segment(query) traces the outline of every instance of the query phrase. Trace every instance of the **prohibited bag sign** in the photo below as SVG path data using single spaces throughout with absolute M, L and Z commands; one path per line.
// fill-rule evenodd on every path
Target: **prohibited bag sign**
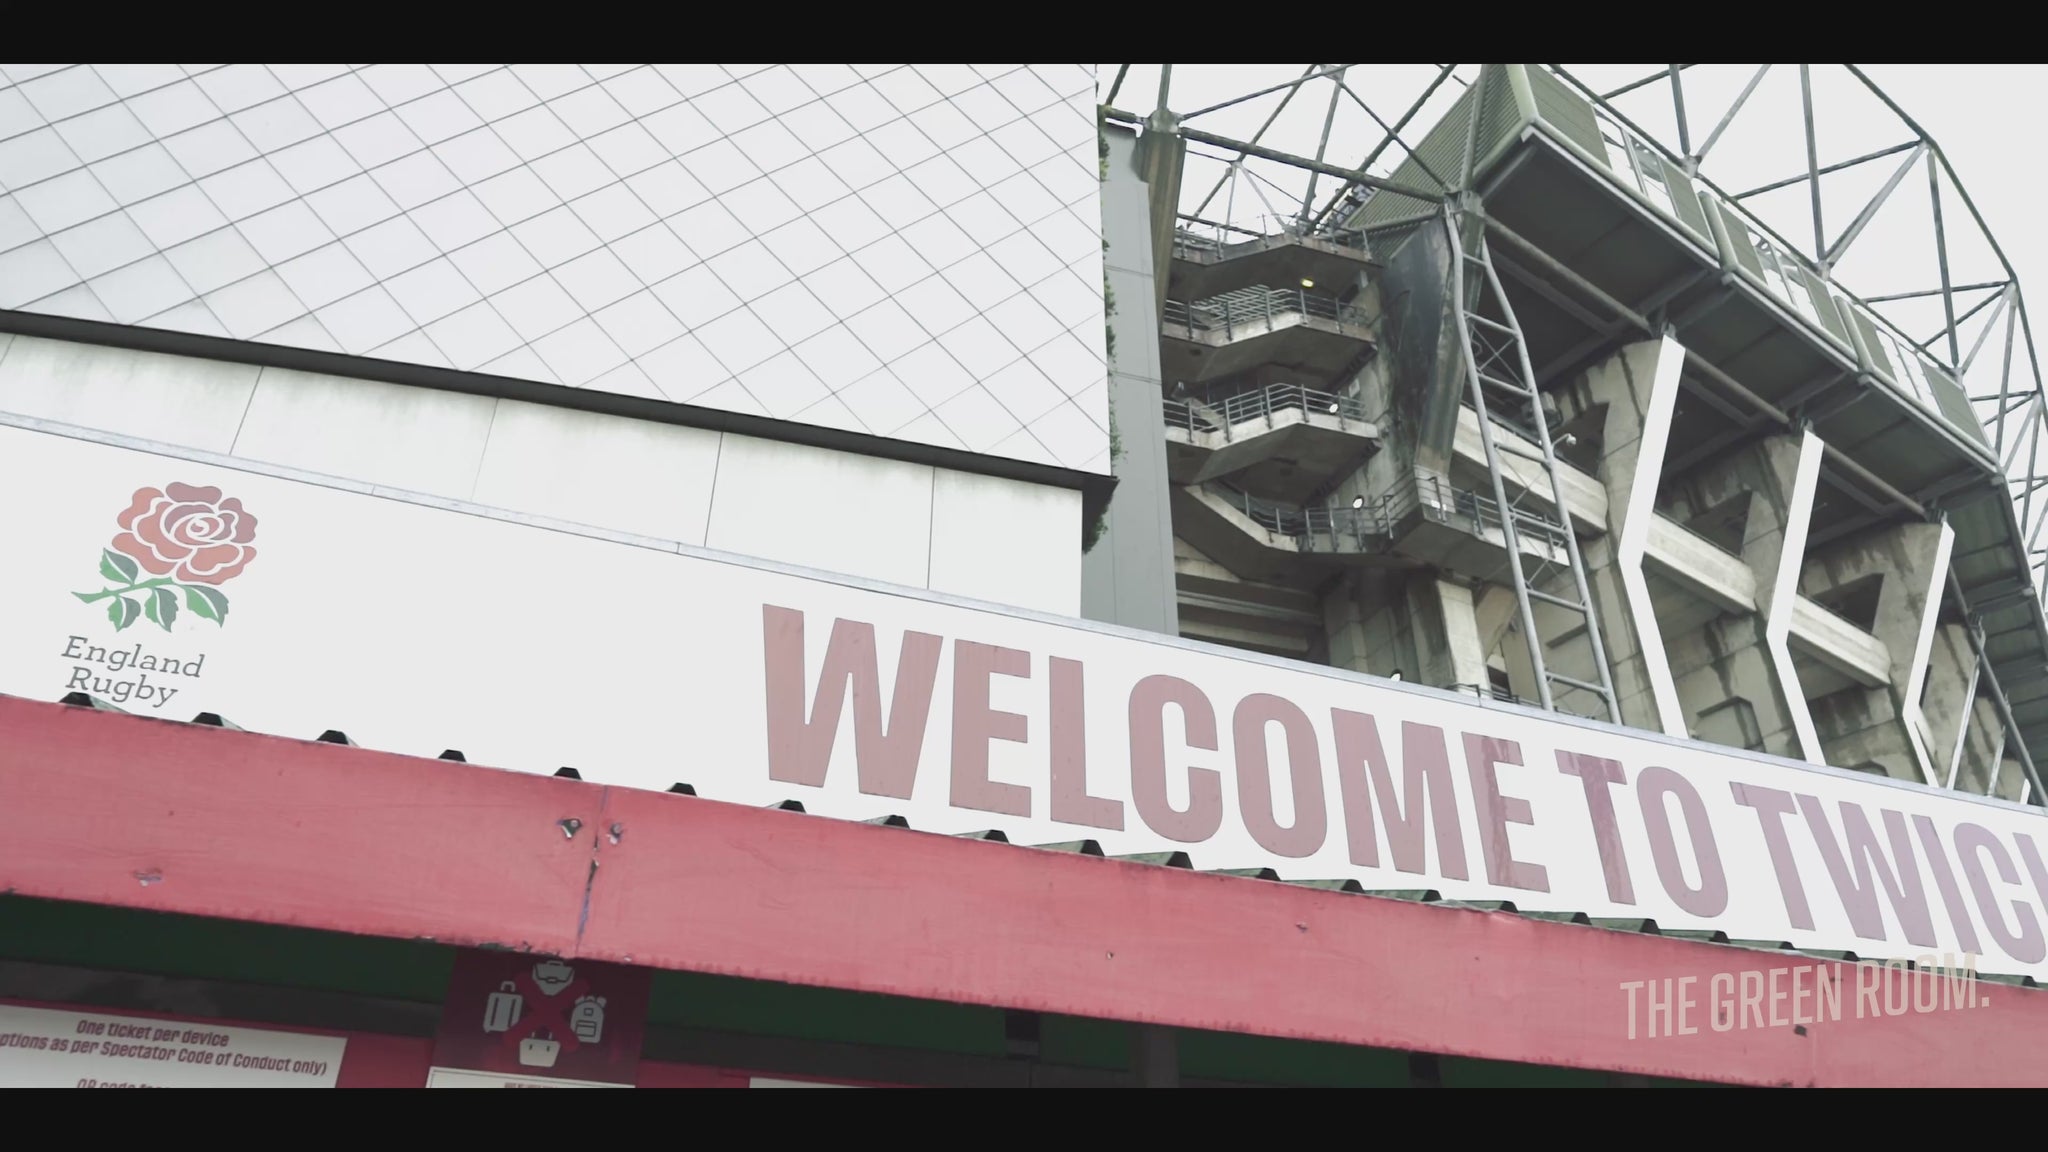
M 645 969 L 583 961 L 568 961 L 525 954 L 464 950 L 458 957 L 437 1038 L 434 1060 L 436 1069 L 497 1074 L 504 1077 L 627 1086 L 636 1082 L 652 973 Z

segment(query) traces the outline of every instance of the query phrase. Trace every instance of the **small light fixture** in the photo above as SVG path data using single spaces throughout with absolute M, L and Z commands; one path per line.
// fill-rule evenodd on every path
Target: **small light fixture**
M 1403 680 L 1403 674 L 1401 670 L 1397 668 L 1390 674 L 1389 679 L 1397 682 Z
M 1339 401 L 1332 401 L 1329 405 L 1327 409 L 1328 414 L 1336 415 L 1339 411 Z
M 1302 289 L 1312 289 L 1315 285 L 1313 280 L 1309 278 L 1303 278 L 1300 282 Z
M 1362 494 L 1354 497 L 1351 507 L 1355 510 L 1362 509 L 1365 503 L 1365 498 Z

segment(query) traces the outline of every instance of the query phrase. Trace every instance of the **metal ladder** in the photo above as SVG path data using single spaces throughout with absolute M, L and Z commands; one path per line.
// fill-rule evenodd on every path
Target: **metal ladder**
M 1444 220 L 1452 253 L 1450 287 L 1467 379 L 1485 452 L 1521 621 L 1543 708 L 1556 711 L 1552 684 L 1592 693 L 1603 701 L 1609 721 L 1621 723 L 1611 673 L 1536 380 L 1523 337 L 1488 253 L 1483 227 L 1472 250 L 1467 252 L 1458 231 L 1465 214 L 1446 204 Z M 1576 600 L 1533 588 L 1516 522 L 1521 514 L 1508 499 L 1488 404 L 1489 391 L 1514 399 L 1510 403 L 1527 403 L 1533 415 L 1533 438 L 1541 451 L 1541 462 L 1548 477 L 1576 593 Z M 1584 621 L 1599 682 L 1583 681 L 1549 669 L 1544 654 L 1544 641 L 1536 627 L 1532 601 L 1538 601 L 1578 614 Z M 1506 323 L 1477 314 L 1489 293 Z

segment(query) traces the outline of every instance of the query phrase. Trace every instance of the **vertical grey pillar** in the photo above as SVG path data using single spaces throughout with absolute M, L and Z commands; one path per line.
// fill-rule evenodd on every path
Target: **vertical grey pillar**
M 1137 132 L 1120 124 L 1103 124 L 1109 154 L 1101 197 L 1106 275 L 1116 308 L 1107 320 L 1115 342 L 1109 377 L 1113 469 L 1118 481 L 1107 511 L 1105 530 L 1083 559 L 1082 617 L 1169 635 L 1178 635 L 1177 599 L 1163 420 L 1159 328 L 1170 250 L 1160 251 L 1157 236 L 1170 245 L 1179 185 L 1181 141 L 1165 133 L 1156 147 L 1141 147 Z M 1135 1023 L 1132 1027 L 1132 1064 L 1140 1087 L 1178 1087 L 1177 1039 L 1171 1029 Z
M 1101 198 L 1106 272 L 1116 311 L 1107 319 L 1115 343 L 1109 379 L 1113 470 L 1118 482 L 1107 511 L 1105 530 L 1083 559 L 1082 617 L 1177 636 L 1178 632 L 1172 532 L 1163 427 L 1156 262 L 1153 247 L 1153 187 L 1144 180 L 1137 133 L 1124 126 L 1108 122 L 1103 128 L 1108 146 L 1107 171 Z
M 1977 665 L 1962 624 L 1937 625 L 1930 644 L 1926 670 L 1927 686 L 1922 706 L 1929 751 L 1937 773 L 1930 783 L 1953 789 L 1965 746 L 1969 739 L 1973 700 L 1978 696 Z

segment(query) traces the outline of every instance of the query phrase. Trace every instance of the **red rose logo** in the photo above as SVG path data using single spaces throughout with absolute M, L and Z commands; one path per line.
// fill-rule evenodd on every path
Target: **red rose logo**
M 129 507 L 116 518 L 121 530 L 101 556 L 100 575 L 117 586 L 94 593 L 73 593 L 85 603 L 108 600 L 108 616 L 118 632 L 145 616 L 169 632 L 182 607 L 217 623 L 224 622 L 229 602 L 218 586 L 240 574 L 255 557 L 256 518 L 243 508 L 238 498 L 223 498 L 219 488 L 172 483 L 163 489 L 145 488 L 136 491 Z
M 256 555 L 253 543 L 257 520 L 243 509 L 238 498 L 223 499 L 220 489 L 172 483 L 163 491 L 147 487 L 136 492 L 130 507 L 117 518 L 123 532 L 116 536 L 111 547 L 138 562 L 142 568 L 157 576 L 174 576 L 179 582 L 218 585 L 239 574 Z

